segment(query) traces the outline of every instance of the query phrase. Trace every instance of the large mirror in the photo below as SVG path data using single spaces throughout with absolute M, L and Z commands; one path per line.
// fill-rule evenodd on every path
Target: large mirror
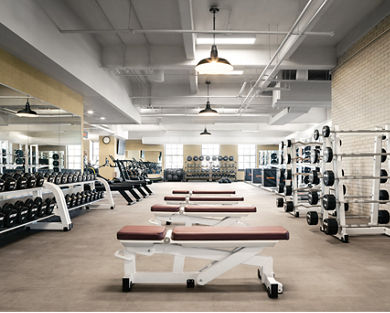
M 160 175 L 162 172 L 162 151 L 137 150 L 127 150 L 126 153 L 126 158 L 130 160 L 134 159 L 139 160 L 141 160 L 147 163 L 148 173 L 149 177 L 155 177 L 152 175 Z
M 39 171 L 42 172 L 50 171 L 61 172 L 68 169 L 73 169 L 80 170 L 83 166 L 82 162 L 81 135 L 81 118 L 75 115 L 58 108 L 51 104 L 29 96 L 20 91 L 12 89 L 4 85 L 0 85 L 0 141 L 2 156 L 0 159 L 0 173 L 19 171 L 34 173 Z

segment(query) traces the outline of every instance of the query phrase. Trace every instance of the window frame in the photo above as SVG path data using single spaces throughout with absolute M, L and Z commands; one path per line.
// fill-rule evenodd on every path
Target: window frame
M 243 170 L 247 168 L 256 168 L 257 161 L 256 144 L 238 144 L 237 148 L 238 156 L 238 163 L 237 161 L 238 170 Z
M 164 169 L 180 168 L 184 168 L 183 167 L 184 149 L 183 144 L 165 144 L 164 147 L 164 156 L 165 154 L 164 161 Z

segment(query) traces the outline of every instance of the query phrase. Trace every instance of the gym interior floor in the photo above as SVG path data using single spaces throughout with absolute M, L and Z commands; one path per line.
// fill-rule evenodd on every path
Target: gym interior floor
M 320 232 L 318 226 L 309 227 L 304 218 L 296 218 L 275 207 L 275 195 L 244 183 L 221 184 L 213 183 L 159 183 L 152 185 L 153 195 L 134 205 L 128 207 L 120 195 L 115 195 L 116 208 L 91 210 L 74 218 L 74 228 L 69 232 L 23 232 L 2 245 L 0 252 L 0 311 L 7 311 L 390 311 L 390 306 L 390 274 L 389 267 L 390 251 L 389 238 L 384 236 L 353 237 L 347 245 Z M 258 212 L 245 221 L 250 225 L 282 225 L 290 231 L 290 241 L 280 241 L 274 248 L 265 249 L 265 254 L 274 256 L 274 265 L 277 279 L 283 283 L 285 292 L 276 300 L 269 299 L 262 285 L 258 281 L 256 268 L 242 264 L 208 285 L 189 290 L 183 285 L 135 285 L 131 293 L 121 293 L 122 261 L 112 256 L 121 245 L 116 239 L 116 232 L 126 224 L 147 224 L 151 216 L 150 205 L 163 202 L 163 196 L 171 193 L 172 189 L 233 189 L 245 197 L 245 203 L 257 205 Z M 139 270 L 162 271 L 171 269 L 171 256 L 142 256 L 137 259 Z M 188 259 L 185 268 L 189 270 L 199 268 L 204 264 L 204 260 Z

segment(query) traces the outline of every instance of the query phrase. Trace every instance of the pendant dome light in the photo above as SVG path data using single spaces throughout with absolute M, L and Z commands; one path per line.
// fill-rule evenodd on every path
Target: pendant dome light
M 31 110 L 29 101 L 27 98 L 27 101 L 25 105 L 25 108 L 21 109 L 22 110 L 17 111 L 16 115 L 19 117 L 36 117 L 37 115 L 37 113 L 35 111 Z
M 206 126 L 203 131 L 203 132 L 200 133 L 200 135 L 211 135 L 211 133 L 207 130 Z
M 218 52 L 217 47 L 215 43 L 215 33 L 213 33 L 213 38 L 214 42 L 211 48 L 210 58 L 205 58 L 200 61 L 195 68 L 199 74 L 225 74 L 233 70 L 233 66 L 229 62 L 229 61 L 223 58 L 218 58 Z M 215 14 L 220 11 L 218 8 L 213 6 L 209 10 L 213 15 L 213 29 L 215 32 Z
M 200 115 L 205 116 L 213 116 L 218 115 L 218 112 L 216 110 L 212 109 L 210 104 L 209 97 L 209 91 L 210 81 L 206 80 L 208 81 L 205 82 L 207 86 L 207 98 L 206 107 L 199 112 Z

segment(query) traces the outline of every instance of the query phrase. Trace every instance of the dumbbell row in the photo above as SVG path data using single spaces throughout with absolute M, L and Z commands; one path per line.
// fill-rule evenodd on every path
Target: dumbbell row
M 5 174 L 1 176 L 0 181 L 0 192 L 26 189 L 38 187 L 42 187 L 46 178 L 40 173 L 33 174 L 27 173 L 22 174 L 18 173 L 12 174 Z M 79 182 L 95 180 L 96 178 L 94 174 L 53 174 L 46 176 L 47 182 L 52 182 L 56 184 L 61 184 Z
M 333 186 L 335 181 L 338 180 L 344 180 L 365 179 L 379 179 L 381 184 L 382 184 L 386 183 L 389 178 L 387 171 L 381 168 L 380 172 L 380 176 L 360 176 L 356 175 L 344 176 L 344 171 L 342 171 L 342 176 L 340 177 L 335 178 L 335 173 L 331 170 L 327 170 L 322 174 L 318 172 L 320 171 L 313 171 L 309 177 L 309 181 L 314 184 L 319 184 L 319 183 L 320 178 L 322 178 L 325 186 Z
M 313 136 L 314 140 L 318 140 L 321 136 L 326 138 L 330 136 L 331 133 L 342 133 L 346 134 L 351 133 L 363 133 L 361 134 L 368 133 L 389 133 L 390 131 L 390 130 L 344 130 L 336 130 L 338 131 L 331 130 L 329 126 L 323 126 L 321 133 L 316 129 L 317 130 L 314 130 Z
M 104 191 L 96 191 L 96 189 L 92 190 L 89 190 L 66 195 L 65 197 L 65 201 L 67 205 L 68 208 L 72 208 L 83 204 L 87 204 L 93 201 L 95 201 L 103 198 L 104 196 Z
M 24 201 L 19 200 L 14 203 L 5 203 L 0 209 L 0 228 L 8 228 L 29 222 L 42 217 L 46 216 L 51 215 L 53 211 L 56 204 L 56 201 L 54 197 L 48 198 L 44 200 L 40 197 L 34 198 L 34 200 L 30 198 Z

